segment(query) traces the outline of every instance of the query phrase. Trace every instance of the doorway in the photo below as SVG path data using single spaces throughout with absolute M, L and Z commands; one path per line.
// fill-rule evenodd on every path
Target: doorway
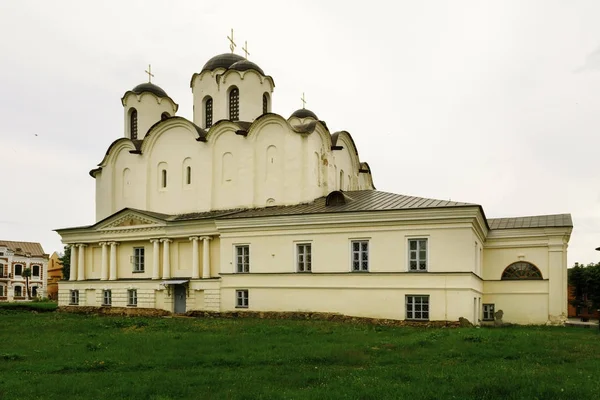
M 174 285 L 174 312 L 179 314 L 186 313 L 186 288 L 183 284 Z

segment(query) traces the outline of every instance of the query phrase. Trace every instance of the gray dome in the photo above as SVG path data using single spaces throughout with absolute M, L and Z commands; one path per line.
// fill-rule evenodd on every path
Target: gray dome
M 246 59 L 243 59 L 232 64 L 229 68 L 230 69 L 241 71 L 244 71 L 252 69 L 255 70 L 264 76 L 265 75 L 263 70 L 256 64 Z
M 163 89 L 158 86 L 148 82 L 147 83 L 143 83 L 138 85 L 131 90 L 132 92 L 136 94 L 140 94 L 144 92 L 149 92 L 154 94 L 159 97 L 169 97 Z
M 209 70 L 214 70 L 218 68 L 222 68 L 227 69 L 231 67 L 231 65 L 239 61 L 245 60 L 244 58 L 236 54 L 232 53 L 225 53 L 213 57 L 209 60 L 206 63 L 202 69 L 202 71 Z
M 302 108 L 304 109 L 299 109 L 294 112 L 290 117 L 305 118 L 310 117 L 316 120 L 318 120 L 318 118 L 316 114 L 309 110 Z

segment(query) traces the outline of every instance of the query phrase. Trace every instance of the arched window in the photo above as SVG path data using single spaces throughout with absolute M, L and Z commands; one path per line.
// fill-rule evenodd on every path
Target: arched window
M 138 125 L 137 116 L 137 110 L 134 108 L 131 109 L 130 118 L 130 138 L 133 139 L 137 139 L 138 132 L 137 131 L 137 123 Z
M 207 129 L 211 127 L 213 122 L 213 100 L 211 97 L 207 97 L 205 103 L 205 128 Z
M 229 94 L 229 119 L 232 121 L 238 121 L 239 119 L 239 89 L 234 87 L 235 88 L 232 88 Z
M 269 113 L 268 112 L 268 97 L 267 93 L 264 93 L 263 96 L 263 114 Z
M 22 274 L 23 266 L 20 264 L 15 264 L 14 267 L 14 276 L 21 276 Z
M 33 265 L 32 268 L 32 276 L 39 277 L 40 275 L 40 266 L 38 265 Z
M 163 112 L 161 115 L 161 120 L 165 120 L 169 118 L 170 118 L 170 114 L 167 112 Z
M 522 262 L 516 262 L 508 266 L 504 271 L 501 278 L 503 280 L 539 280 L 543 279 L 540 271 L 537 267 L 530 263 L 521 261 Z
M 191 172 L 192 174 L 191 166 L 187 166 L 186 169 L 186 184 L 189 185 L 191 184 Z
M 161 186 L 162 188 L 166 188 L 167 186 L 167 171 L 166 169 L 162 169 L 161 174 Z

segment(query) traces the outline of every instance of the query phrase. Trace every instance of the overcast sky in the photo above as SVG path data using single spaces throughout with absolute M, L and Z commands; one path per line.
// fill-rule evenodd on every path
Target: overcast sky
M 109 144 L 123 135 L 123 112 L 120 100 L 124 92 L 147 80 L 144 71 L 151 62 L 155 80 L 180 106 L 179 115 L 192 119 L 190 79 L 211 56 L 230 51 L 226 37 L 233 27 L 239 55 L 244 41 L 248 40 L 250 58 L 274 78 L 273 111 L 287 117 L 301 106 L 302 91 L 306 94 L 307 104 L 332 131 L 349 130 L 357 144 L 361 160 L 369 162 L 377 189 L 396 193 L 482 204 L 488 218 L 561 213 L 572 213 L 575 225 L 569 246 L 569 264 L 600 261 L 600 253 L 593 250 L 600 245 L 600 168 L 597 156 L 600 143 L 600 1 L 517 0 L 513 1 L 284 1 L 56 1 L 0 0 L 0 193 L 0 239 L 40 241 L 48 254 L 63 247 L 54 229 L 95 223 L 94 180 L 87 174 L 102 158 Z

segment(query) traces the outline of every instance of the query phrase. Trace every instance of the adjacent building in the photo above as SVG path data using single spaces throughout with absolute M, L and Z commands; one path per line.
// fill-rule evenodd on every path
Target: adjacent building
M 27 269 L 31 269 L 31 276 L 29 279 L 29 294 L 31 298 L 36 297 L 46 297 L 47 281 L 48 254 L 45 253 L 40 243 L 11 241 L 0 240 L 0 301 L 12 301 L 27 300 L 27 279 L 23 276 L 23 272 Z
M 562 322 L 567 316 L 567 249 L 573 223 L 569 214 L 489 219 L 479 204 L 423 198 L 375 190 L 370 166 L 362 160 L 351 134 L 344 130 L 334 131 L 313 112 L 303 107 L 286 117 L 273 112 L 275 82 L 258 65 L 234 53 L 214 56 L 191 79 L 194 109 L 192 120 L 176 115 L 179 106 L 163 89 L 148 81 L 123 94 L 124 133 L 110 145 L 100 163 L 89 173 L 96 182 L 96 221 L 86 226 L 58 229 L 64 243 L 71 246 L 70 280 L 58 282 L 60 306 L 133 307 L 159 308 L 179 313 L 191 310 L 312 311 L 404 320 L 456 320 L 462 316 L 477 324 L 503 316 L 505 322 L 526 323 Z
M 52 300 L 58 300 L 58 281 L 62 280 L 63 274 L 63 264 L 57 252 L 53 252 L 48 261 L 48 271 L 47 290 L 46 297 Z

